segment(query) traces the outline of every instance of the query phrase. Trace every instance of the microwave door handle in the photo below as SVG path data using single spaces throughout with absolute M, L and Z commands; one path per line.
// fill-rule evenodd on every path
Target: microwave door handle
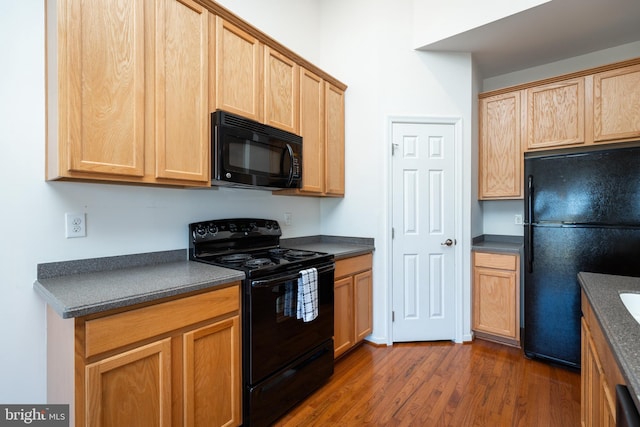
M 287 183 L 287 187 L 288 187 L 292 184 L 293 180 L 294 170 L 294 155 L 293 150 L 290 144 L 287 143 L 286 146 L 290 161 L 289 173 Z M 283 156 L 283 161 L 284 159 L 284 154 Z

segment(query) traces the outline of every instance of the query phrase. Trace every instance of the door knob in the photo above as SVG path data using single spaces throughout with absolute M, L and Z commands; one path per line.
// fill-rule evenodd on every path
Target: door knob
M 456 243 L 455 240 L 449 239 L 445 240 L 447 241 L 441 243 L 441 245 L 446 246 L 451 246 L 455 244 Z

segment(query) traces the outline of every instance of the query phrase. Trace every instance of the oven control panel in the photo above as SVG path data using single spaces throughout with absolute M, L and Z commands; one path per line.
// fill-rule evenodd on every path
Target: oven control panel
M 191 241 L 195 243 L 201 242 L 218 241 L 248 237 L 254 238 L 260 236 L 280 238 L 282 232 L 278 223 L 276 220 L 255 219 L 231 219 L 227 220 L 213 220 L 194 223 L 189 225 Z

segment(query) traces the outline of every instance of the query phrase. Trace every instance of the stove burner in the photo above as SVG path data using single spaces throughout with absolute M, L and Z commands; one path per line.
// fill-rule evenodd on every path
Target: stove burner
M 287 258 L 299 259 L 308 257 L 314 255 L 315 255 L 315 253 L 310 251 L 296 250 L 289 250 L 283 255 Z
M 252 256 L 248 254 L 238 253 L 240 254 L 233 254 L 220 257 L 217 261 L 221 263 L 237 264 L 241 264 L 245 262 L 246 261 L 251 260 Z
M 267 258 L 259 258 L 255 259 L 251 259 L 247 261 L 243 264 L 247 267 L 252 268 L 260 267 L 268 265 L 274 265 L 273 261 L 271 259 Z

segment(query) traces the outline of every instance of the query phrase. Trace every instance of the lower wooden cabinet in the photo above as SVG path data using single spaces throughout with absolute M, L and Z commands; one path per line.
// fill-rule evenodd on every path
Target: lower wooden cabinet
M 625 384 L 624 378 L 599 324 L 584 294 L 582 294 L 582 331 L 581 370 L 581 426 L 586 427 L 607 427 L 616 425 L 616 402 L 615 385 L 620 384 Z
M 237 426 L 241 424 L 241 409 L 240 296 L 239 283 L 229 287 L 98 317 L 78 318 L 71 322 L 72 330 L 65 333 L 75 335 L 74 354 L 75 382 L 73 396 L 49 395 L 49 401 L 73 402 L 75 426 Z M 55 321 L 48 325 L 54 329 L 70 323 Z M 50 331 L 50 336 L 60 336 L 60 331 Z M 55 351 L 48 357 L 56 359 Z M 55 360 L 49 360 L 51 367 Z
M 336 261 L 336 266 L 334 290 L 334 357 L 338 357 L 362 341 L 372 330 L 372 253 Z
M 515 254 L 492 253 L 486 252 L 473 252 L 473 319 L 472 328 L 477 338 L 483 338 L 516 346 L 520 346 L 520 282 L 519 255 Z

